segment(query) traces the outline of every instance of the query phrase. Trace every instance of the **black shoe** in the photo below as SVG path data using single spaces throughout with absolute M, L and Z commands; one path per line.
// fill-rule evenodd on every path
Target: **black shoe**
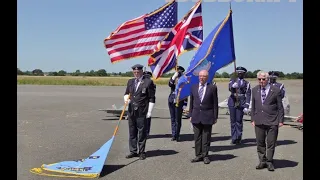
M 145 153 L 141 153 L 139 159 L 141 160 L 145 160 L 146 158 L 146 154 Z
M 178 138 L 177 136 L 176 141 L 179 142 L 181 141 L 179 136 Z
M 231 140 L 230 144 L 232 145 L 236 144 L 236 140 Z
M 204 164 L 210 164 L 211 161 L 210 160 L 208 157 L 205 157 L 203 158 Z
M 239 145 L 240 143 L 241 145 L 241 139 L 237 139 L 235 142 L 235 144 Z
M 126 156 L 127 159 L 135 157 L 138 157 L 138 154 L 136 153 L 131 153 Z
M 256 167 L 256 169 L 262 169 L 267 167 L 266 163 L 259 163 Z
M 268 163 L 267 166 L 268 170 L 270 171 L 274 171 L 274 167 L 272 163 Z
M 172 137 L 171 141 L 175 141 L 176 139 L 176 137 Z
M 197 157 L 193 159 L 192 158 L 191 163 L 193 163 L 203 161 L 203 158 L 201 157 Z

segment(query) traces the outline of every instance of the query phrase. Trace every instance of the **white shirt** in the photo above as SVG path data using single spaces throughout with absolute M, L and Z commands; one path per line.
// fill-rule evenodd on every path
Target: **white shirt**
M 265 88 L 266 96 L 266 98 L 270 89 L 270 85 L 268 83 L 267 86 L 263 87 Z M 262 90 L 263 86 L 262 88 L 261 86 L 261 92 Z
M 200 100 L 202 102 L 204 96 L 206 91 L 207 84 L 206 82 L 203 88 L 203 92 L 202 96 Z M 199 83 L 199 84 L 198 93 L 201 87 L 201 83 Z
M 139 79 L 139 81 L 135 90 L 136 92 L 138 88 L 140 84 L 140 83 L 142 80 L 143 76 L 142 75 Z M 136 82 L 136 79 L 135 80 Z

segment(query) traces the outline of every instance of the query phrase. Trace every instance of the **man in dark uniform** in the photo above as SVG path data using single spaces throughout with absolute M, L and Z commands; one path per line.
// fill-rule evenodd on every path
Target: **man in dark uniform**
M 148 137 L 150 133 L 151 123 L 151 117 L 150 117 L 148 118 L 147 119 L 147 137 Z M 149 71 L 144 71 L 143 74 L 144 77 L 151 79 L 152 75 L 153 74 Z M 155 89 L 156 89 L 156 85 L 154 84 L 155 85 Z
M 275 71 L 269 71 L 269 73 L 270 85 L 276 86 L 276 87 L 280 88 L 282 100 L 285 96 L 285 91 L 284 84 L 280 83 L 279 83 L 276 81 L 279 76 L 279 73 Z
M 175 141 L 179 142 L 180 140 L 181 118 L 182 120 L 183 106 L 185 106 L 187 103 L 187 99 L 186 99 L 182 101 L 177 104 L 176 99 L 177 98 L 175 90 L 178 80 L 182 75 L 185 70 L 182 66 L 178 66 L 177 69 L 177 70 L 174 74 L 170 79 L 168 84 L 170 88 L 170 93 L 168 99 L 168 103 L 170 114 L 171 119 L 172 137 L 171 141 Z
M 232 136 L 231 144 L 239 144 L 241 143 L 243 128 L 243 118 L 244 112 L 247 112 L 250 104 L 251 96 L 251 89 L 250 84 L 248 81 L 244 80 L 245 73 L 247 72 L 246 68 L 242 67 L 237 67 L 236 70 L 238 76 L 239 77 L 235 79 L 231 79 L 229 83 L 229 90 L 231 94 L 228 100 L 228 105 L 230 114 L 231 130 L 231 138 Z
M 128 110 L 129 137 L 129 147 L 130 153 L 125 157 L 128 158 L 136 157 L 140 156 L 139 159 L 144 160 L 146 157 L 145 151 L 145 147 L 147 136 L 147 118 L 150 118 L 155 102 L 155 87 L 154 83 L 150 78 L 146 78 L 143 74 L 142 65 L 138 64 L 132 67 L 134 76 L 134 78 L 128 80 L 127 87 L 124 94 L 124 101 L 129 103 Z

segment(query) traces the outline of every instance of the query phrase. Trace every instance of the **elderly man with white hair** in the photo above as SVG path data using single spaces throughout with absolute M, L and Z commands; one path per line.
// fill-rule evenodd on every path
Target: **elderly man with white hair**
M 275 86 L 270 86 L 269 81 L 269 73 L 260 70 L 257 74 L 257 79 L 259 84 L 252 89 L 252 97 L 251 122 L 255 129 L 256 138 L 257 144 L 257 151 L 260 163 L 256 167 L 256 169 L 262 169 L 267 167 L 269 171 L 274 171 L 273 158 L 275 150 L 278 133 L 278 129 L 283 125 L 284 117 L 284 110 L 282 102 L 282 96 L 281 92 L 279 88 Z
M 156 91 L 156 87 L 153 81 L 149 78 L 143 75 L 143 65 L 137 64 L 132 67 L 134 78 L 128 80 L 126 89 L 124 95 L 124 102 L 128 104 L 128 115 L 129 137 L 129 147 L 130 153 L 125 157 L 128 158 L 139 157 L 140 161 L 146 159 L 145 147 L 146 145 L 148 125 L 147 119 L 151 117 L 152 111 L 155 104 L 156 97 L 155 96 Z

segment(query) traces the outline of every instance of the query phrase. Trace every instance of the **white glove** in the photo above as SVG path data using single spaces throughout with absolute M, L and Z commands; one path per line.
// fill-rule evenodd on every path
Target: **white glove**
M 128 99 L 129 95 L 125 95 L 124 98 L 124 102 L 126 103 L 130 103 L 130 99 Z
M 150 101 L 148 108 L 148 110 L 146 118 L 150 118 L 151 116 L 152 111 L 155 103 L 151 103 Z
M 234 88 L 238 88 L 239 87 L 237 82 L 236 82 L 231 86 Z
M 248 113 L 248 108 L 244 108 L 243 111 L 244 113 Z
M 178 77 L 179 73 L 177 72 L 176 71 L 172 77 L 172 80 L 174 80 Z

